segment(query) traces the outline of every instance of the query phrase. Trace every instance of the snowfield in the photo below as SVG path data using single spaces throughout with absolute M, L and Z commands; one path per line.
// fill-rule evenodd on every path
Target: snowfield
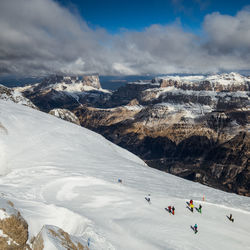
M 29 225 L 29 235 L 30 239 L 39 232 L 45 224 L 59 227 L 85 242 L 89 241 L 91 249 L 133 249 L 137 250 L 172 249 L 191 249 L 204 250 L 227 249 L 240 250 L 250 249 L 250 198 L 240 196 L 220 191 L 167 174 L 147 167 L 144 162 L 134 155 L 108 141 L 101 136 L 86 129 L 33 109 L 6 101 L 0 101 L 0 169 L 1 173 L 0 182 L 0 194 L 12 201 Z M 193 198 L 195 207 L 202 203 L 202 215 L 195 210 L 192 214 L 185 202 Z M 176 206 L 175 215 L 170 215 L 165 209 L 169 205 Z M 191 228 L 197 222 L 199 232 L 195 235 Z M 233 214 L 235 222 L 230 222 L 225 215 Z M 144 199 L 149 193 L 151 197 L 151 205 Z M 122 183 L 118 183 L 118 178 L 122 179 Z M 202 201 L 204 195 L 206 201 Z M 50 250 L 54 247 L 46 247 Z

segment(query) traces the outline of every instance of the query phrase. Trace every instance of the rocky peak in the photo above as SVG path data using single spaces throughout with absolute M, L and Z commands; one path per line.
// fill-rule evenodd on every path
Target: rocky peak
M 34 250 L 51 249 L 53 245 L 53 249 L 63 249 L 82 250 L 86 249 L 84 250 L 90 249 L 85 245 L 87 245 L 85 241 L 81 240 L 80 237 L 76 237 L 72 236 L 58 227 L 50 225 L 44 225 L 42 229 L 39 233 L 34 240 L 33 245 L 32 245 Z
M 88 90 L 89 87 L 95 89 L 101 89 L 101 87 L 98 75 L 80 76 L 68 76 L 52 75 L 52 76 L 45 78 L 42 82 L 37 84 L 34 88 L 30 89 L 31 91 L 36 92 L 43 91 L 49 89 L 53 89 L 58 91 L 77 92 L 82 92 L 86 90 Z M 25 88 L 25 91 L 27 91 L 27 88 Z
M 66 109 L 54 109 L 52 110 L 48 113 L 64 120 L 74 123 L 78 125 L 80 125 L 80 122 L 78 118 L 75 114 L 70 111 Z
M 83 83 L 88 86 L 94 87 L 95 88 L 100 89 L 101 87 L 99 79 L 99 76 L 97 75 L 92 75 L 88 76 L 84 76 L 83 79 Z
M 13 203 L 10 201 L 6 199 L 1 197 L 0 200 L 0 236 L 1 234 L 0 241 L 0 249 L 30 249 L 26 243 L 28 239 L 28 225 L 26 221 L 24 220 L 19 211 L 15 208 Z
M 134 106 L 139 105 L 139 103 L 137 99 L 134 99 L 130 101 L 127 105 L 128 106 Z
M 207 76 L 203 75 L 181 76 L 168 76 L 155 78 L 153 82 L 158 82 L 162 88 L 173 86 L 185 90 L 193 90 L 202 91 L 200 90 L 209 91 L 215 91 L 219 92 L 224 91 L 229 91 L 233 92 L 238 91 L 249 91 L 250 87 L 250 78 L 241 75 L 237 73 L 232 72 L 228 74 L 223 74 L 209 75 Z
M 37 109 L 37 107 L 28 99 L 23 96 L 19 91 L 15 89 L 11 89 L 6 87 L 2 85 L 0 85 L 0 99 L 8 101 L 10 101 L 27 106 Z

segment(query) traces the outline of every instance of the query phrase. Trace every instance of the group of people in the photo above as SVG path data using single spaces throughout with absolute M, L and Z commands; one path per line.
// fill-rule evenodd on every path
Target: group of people
M 175 207 L 174 206 L 170 207 L 172 206 L 168 206 L 168 210 L 171 215 L 171 212 L 174 216 L 175 212 Z
M 174 215 L 175 213 L 175 207 L 169 205 L 168 208 L 164 208 L 171 214 Z M 192 199 L 186 204 L 188 204 L 191 212 L 195 211 L 194 210 L 194 203 Z M 192 225 L 191 227 L 196 235 L 197 231 L 198 233 L 198 226 L 196 223 L 193 227 Z M 198 208 L 195 209 L 200 213 L 202 213 L 202 206 L 200 203 Z M 150 194 L 147 194 L 149 195 L 145 197 L 146 201 L 148 201 L 149 204 L 150 202 Z M 233 220 L 232 215 L 231 213 L 229 217 L 227 216 L 230 221 L 234 222 L 234 218 Z
M 194 204 L 192 198 L 189 203 L 189 206 L 192 213 L 194 210 Z M 200 203 L 199 205 L 199 208 L 196 208 L 199 213 L 203 212 L 202 211 L 202 209 L 201 211 L 202 207 Z

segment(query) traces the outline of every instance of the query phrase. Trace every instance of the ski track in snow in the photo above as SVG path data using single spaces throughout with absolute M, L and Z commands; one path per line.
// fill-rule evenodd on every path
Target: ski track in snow
M 0 191 L 15 204 L 29 224 L 30 238 L 38 233 L 44 224 L 56 225 L 69 233 L 86 240 L 90 238 L 90 249 L 190 249 L 250 249 L 250 198 L 240 196 L 220 191 L 167 174 L 147 167 L 139 158 L 107 141 L 103 137 L 83 128 L 37 111 L 8 102 L 0 101 L 1 124 L 8 129 L 8 134 L 0 134 L 0 156 L 4 151 L 4 158 L 0 157 L 1 170 L 7 159 L 10 172 L 0 178 Z M 202 204 L 202 215 L 195 210 L 192 214 L 187 207 L 186 201 L 193 198 L 195 206 Z M 169 214 L 165 209 L 168 205 L 175 205 L 175 216 Z M 191 228 L 197 222 L 199 232 L 195 235 Z M 234 223 L 230 222 L 226 216 L 232 213 L 235 219 Z M 145 201 L 144 197 L 151 193 L 151 204 Z M 117 182 L 118 178 L 122 178 L 122 184 Z M 201 201 L 204 195 L 206 201 Z

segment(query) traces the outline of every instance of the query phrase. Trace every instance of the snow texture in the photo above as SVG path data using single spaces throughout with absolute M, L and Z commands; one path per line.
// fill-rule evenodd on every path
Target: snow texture
M 232 72 L 228 74 L 223 74 L 207 75 L 209 76 L 204 75 L 200 75 L 182 76 L 170 76 L 172 75 L 161 77 L 156 78 L 158 79 L 173 80 L 179 82 L 191 83 L 195 82 L 208 81 L 215 84 L 226 85 L 241 84 L 245 84 L 245 83 L 250 81 L 250 77 L 246 77 L 234 72 Z
M 197 250 L 204 249 L 208 250 L 221 249 L 250 249 L 250 198 L 227 193 L 179 178 L 148 167 L 139 158 L 125 150 L 111 143 L 99 135 L 86 129 L 41 112 L 19 105 L 10 102 L 0 101 L 0 123 L 7 129 L 9 133 L 0 133 L 0 141 L 4 143 L 5 160 L 8 161 L 10 172 L 0 178 L 0 190 L 13 202 L 29 225 L 29 237 L 36 236 L 44 225 L 53 225 L 61 228 L 66 232 L 89 243 L 89 249 L 141 249 L 145 250 L 164 249 L 188 249 Z M 196 207 L 202 203 L 202 215 L 196 211 L 190 212 L 185 202 L 192 198 Z M 165 209 L 169 205 L 175 206 L 175 216 L 169 214 Z M 195 235 L 191 228 L 197 222 L 199 232 Z M 226 216 L 231 213 L 235 219 L 234 223 L 228 220 Z M 144 199 L 149 193 L 151 198 L 150 204 Z M 122 179 L 122 183 L 118 183 L 118 179 Z

